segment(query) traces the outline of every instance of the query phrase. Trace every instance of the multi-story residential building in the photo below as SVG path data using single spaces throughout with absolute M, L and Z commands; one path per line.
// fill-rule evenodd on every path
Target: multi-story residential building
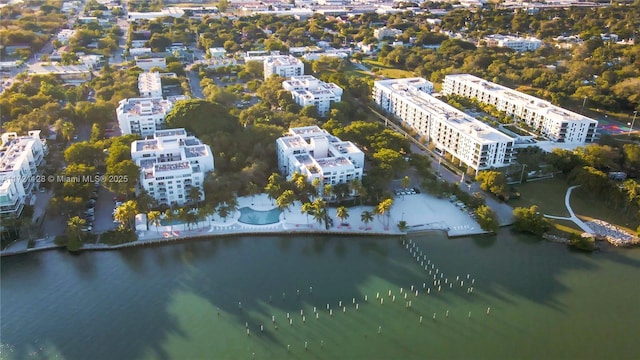
M 496 34 L 485 37 L 484 39 L 488 47 L 503 47 L 510 48 L 519 52 L 529 51 L 533 51 L 541 47 L 542 41 L 534 37 L 522 37 L 510 35 L 503 35 Z
M 598 121 L 553 105 L 549 102 L 508 88 L 468 74 L 446 75 L 443 86 L 443 94 L 454 94 L 477 100 L 482 103 L 494 105 L 497 109 L 518 118 L 540 134 L 557 143 L 563 143 L 580 144 L 594 142 L 599 138 L 596 130 Z
M 90 68 L 86 64 L 72 65 L 64 65 L 45 63 L 41 63 L 28 64 L 28 73 L 38 75 L 44 75 L 51 74 L 55 76 L 59 79 L 67 83 L 76 84 L 86 82 L 92 80 L 92 73 Z
M 421 135 L 434 144 L 439 153 L 448 153 L 477 172 L 494 167 L 502 167 L 515 163 L 514 139 L 507 135 L 479 121 L 430 95 L 433 85 L 425 79 L 419 78 L 384 80 L 374 82 L 373 99 L 376 104 L 386 111 L 398 117 L 405 124 L 414 129 Z
M 2 145 L 0 145 L 0 215 L 5 216 L 11 215 L 16 216 L 20 216 L 24 207 L 26 198 L 39 181 L 38 178 L 38 167 L 43 163 L 47 150 L 46 140 L 40 138 L 40 130 L 29 131 L 27 136 L 19 136 L 14 132 L 8 132 L 1 135 Z
M 294 102 L 303 107 L 310 105 L 315 106 L 320 116 L 326 116 L 330 110 L 332 103 L 341 101 L 343 90 L 334 83 L 326 83 L 310 75 L 294 76 L 289 80 L 284 81 L 282 85 L 284 89 L 291 92 Z
M 264 76 L 265 80 L 275 74 L 285 78 L 304 75 L 304 64 L 298 59 L 289 55 L 279 56 L 270 56 L 264 59 Z
M 159 72 L 144 72 L 139 74 L 138 81 L 138 86 L 140 97 L 147 98 L 162 98 L 162 91 L 161 78 Z
M 177 128 L 156 131 L 153 138 L 134 141 L 131 146 L 131 153 L 132 159 L 140 168 L 140 179 L 139 184 L 154 198 L 160 203 L 169 205 L 182 204 L 190 200 L 188 196 L 191 187 L 203 188 L 203 184 L 206 173 L 214 170 L 214 160 L 210 147 L 195 137 L 187 135 L 185 129 Z M 200 200 L 205 199 L 203 194 Z
M 157 130 L 162 129 L 166 115 L 173 107 L 173 102 L 169 100 L 164 100 L 161 98 L 129 98 L 120 101 L 116 111 L 118 121 L 122 134 L 138 134 L 144 137 L 149 136 L 153 136 Z
M 364 153 L 349 141 L 343 141 L 317 126 L 309 126 L 305 127 L 291 128 L 287 134 L 276 140 L 279 171 L 289 178 L 296 172 L 306 176 L 308 183 L 317 178 L 322 185 L 328 184 L 335 185 L 342 183 L 347 183 L 354 179 L 362 179 L 364 164 Z
M 164 58 L 141 58 L 136 56 L 135 59 L 136 66 L 140 68 L 145 71 L 149 71 L 152 69 L 158 67 L 156 68 L 165 69 L 166 67 L 166 59 Z
M 383 28 L 378 28 L 374 30 L 374 37 L 379 41 L 387 37 L 394 38 L 403 34 L 403 31 L 398 29 L 391 28 L 385 27 L 381 27 Z

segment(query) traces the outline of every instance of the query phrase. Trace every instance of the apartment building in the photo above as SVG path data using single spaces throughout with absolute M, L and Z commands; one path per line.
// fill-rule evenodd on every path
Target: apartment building
M 162 91 L 161 78 L 159 72 L 144 72 L 139 74 L 138 81 L 138 88 L 140 97 L 147 98 L 162 98 Z
M 166 115 L 173 107 L 173 102 L 169 100 L 164 100 L 161 98 L 134 98 L 124 99 L 120 101 L 116 111 L 118 121 L 122 134 L 138 134 L 143 137 L 153 136 L 157 130 L 162 129 Z
M 315 106 L 320 116 L 326 116 L 329 112 L 332 103 L 341 101 L 343 91 L 340 87 L 333 83 L 326 83 L 310 75 L 304 75 L 302 76 L 293 76 L 291 79 L 284 81 L 282 85 L 285 90 L 291 92 L 294 102 L 303 107 L 310 105 Z
M 148 193 L 160 203 L 168 205 L 177 204 L 181 205 L 189 201 L 188 194 L 190 189 L 195 186 L 203 190 L 203 184 L 206 173 L 214 170 L 214 161 L 211 148 L 195 137 L 187 135 L 186 130 L 181 128 L 156 131 L 153 138 L 134 141 L 131 146 L 131 153 L 132 159 L 140 168 L 140 179 L 139 183 Z M 200 200 L 205 200 L 203 195 Z
M 27 136 L 19 136 L 14 132 L 9 132 L 1 134 L 2 145 L 0 145 L 0 215 L 5 216 L 20 216 L 24 207 L 25 203 L 27 197 L 40 181 L 38 174 L 38 167 L 43 163 L 47 150 L 46 140 L 40 138 L 41 130 L 29 131 Z
M 328 184 L 335 185 L 342 183 L 347 183 L 354 179 L 362 179 L 364 164 L 364 153 L 352 143 L 348 141 L 343 141 L 317 126 L 309 126 L 305 127 L 291 128 L 287 134 L 276 140 L 279 170 L 281 174 L 289 178 L 296 172 L 305 175 L 310 184 L 317 177 L 322 185 Z
M 289 55 L 281 55 L 277 56 L 269 56 L 264 59 L 264 76 L 265 80 L 269 78 L 274 74 L 286 78 L 294 76 L 300 76 L 304 75 L 304 64 L 298 59 Z
M 542 41 L 534 37 L 522 37 L 510 35 L 505 35 L 496 34 L 485 37 L 484 39 L 488 47 L 503 47 L 510 48 L 519 52 L 530 51 L 534 51 L 542 46 Z
M 399 118 L 404 124 L 409 126 L 435 145 L 436 150 L 442 154 L 448 153 L 477 172 L 494 167 L 502 167 L 515 163 L 514 139 L 443 102 L 430 95 L 434 85 L 422 78 L 410 78 L 375 81 L 373 95 L 374 102 L 383 109 Z
M 383 28 L 378 28 L 374 30 L 374 37 L 379 41 L 385 38 L 394 38 L 403 34 L 402 30 L 386 27 L 381 27 Z
M 166 69 L 166 58 L 143 58 L 136 56 L 135 59 L 136 67 L 140 68 L 144 71 L 149 71 L 154 68 Z
M 599 138 L 596 130 L 598 122 L 590 118 L 553 105 L 549 102 L 508 88 L 468 74 L 446 75 L 443 86 L 443 94 L 454 94 L 473 99 L 486 104 L 492 104 L 498 109 L 521 120 L 541 135 L 557 143 L 581 144 L 594 142 Z

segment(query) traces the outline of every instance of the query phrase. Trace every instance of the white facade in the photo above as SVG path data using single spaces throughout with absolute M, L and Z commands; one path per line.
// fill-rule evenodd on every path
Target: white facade
M 434 85 L 424 79 L 418 77 L 408 79 L 384 80 L 375 82 L 373 92 L 373 99 L 375 103 L 388 112 L 398 117 L 402 122 L 415 130 L 435 145 L 436 149 L 442 153 L 449 153 L 466 165 L 478 171 L 496 167 L 507 166 L 515 162 L 514 139 L 499 131 L 471 117 L 430 95 Z
M 173 102 L 159 98 L 129 98 L 120 101 L 116 111 L 118 121 L 122 134 L 138 134 L 143 137 L 152 136 L 163 126 L 166 115 L 173 107 Z
M 222 58 L 226 56 L 226 51 L 224 48 L 220 47 L 216 47 L 214 48 L 209 48 L 208 50 L 211 57 L 211 58 L 216 59 Z
M 443 86 L 443 94 L 453 94 L 477 100 L 482 103 L 494 105 L 497 109 L 520 119 L 537 132 L 555 142 L 579 144 L 594 142 L 598 137 L 596 129 L 598 121 L 553 105 L 549 102 L 467 74 L 446 75 Z
M 64 82 L 74 84 L 86 82 L 92 79 L 92 73 L 90 68 L 86 64 L 74 65 L 64 65 L 44 63 L 41 62 L 28 65 L 28 73 L 30 74 L 43 75 L 52 74 Z
M 333 83 L 326 83 L 310 75 L 294 76 L 289 80 L 284 81 L 282 85 L 285 90 L 291 92 L 294 102 L 303 107 L 310 105 L 315 106 L 319 115 L 324 117 L 328 114 L 332 103 L 341 101 L 343 91 L 340 87 Z
M 147 98 L 162 98 L 162 91 L 161 78 L 159 72 L 144 72 L 139 74 L 138 83 L 138 88 L 140 97 Z
M 374 30 L 374 36 L 377 40 L 381 40 L 384 38 L 389 37 L 394 38 L 403 34 L 403 31 L 398 29 L 397 29 L 385 27 L 381 28 L 378 28 Z
M 165 69 L 166 67 L 166 59 L 164 58 L 140 58 L 136 57 L 135 60 L 137 68 L 138 67 L 145 71 L 150 71 L 151 69 L 156 67 L 161 69 Z
M 40 138 L 40 130 L 33 131 L 29 131 L 27 136 L 19 136 L 14 132 L 5 133 L 1 135 L 2 145 L 0 145 L 0 214 L 4 216 L 11 215 L 20 216 L 24 207 L 26 198 L 39 181 L 37 167 L 43 163 L 47 150 L 46 140 Z
M 70 39 L 74 36 L 75 36 L 75 30 L 71 29 L 63 29 L 59 31 L 59 32 L 56 36 L 57 40 L 63 45 L 68 44 Z
M 275 74 L 285 78 L 304 75 L 304 64 L 298 59 L 289 55 L 285 55 L 283 56 L 270 56 L 264 60 L 264 76 L 265 80 Z
M 493 35 L 490 35 L 484 38 L 486 42 L 488 47 L 503 47 L 510 48 L 519 52 L 529 51 L 533 51 L 541 47 L 542 41 L 534 37 L 521 37 L 509 35 L 502 35 L 497 34 Z
M 203 189 L 203 184 L 206 173 L 214 170 L 214 159 L 209 145 L 204 144 L 194 136 L 188 136 L 184 128 L 158 130 L 152 139 L 134 141 L 131 146 L 131 153 L 132 159 L 140 168 L 140 184 L 147 192 L 151 196 L 156 199 L 159 203 L 168 205 L 177 204 L 181 205 L 190 200 L 188 196 L 189 189 L 194 186 Z M 200 200 L 205 200 L 203 195 Z
M 317 126 L 306 126 L 308 127 L 291 128 L 286 136 L 280 138 L 276 140 L 278 159 L 278 164 L 280 172 L 290 178 L 296 172 L 306 176 L 307 181 L 311 183 L 315 178 L 319 179 L 322 185 L 328 184 L 335 185 L 342 183 L 347 183 L 354 179 L 362 179 L 364 164 L 364 153 L 349 141 L 343 141 Z

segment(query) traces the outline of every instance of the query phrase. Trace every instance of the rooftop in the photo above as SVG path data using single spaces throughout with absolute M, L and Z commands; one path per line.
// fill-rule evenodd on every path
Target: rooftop
M 136 116 L 147 116 L 152 115 L 165 114 L 170 111 L 173 105 L 171 101 L 165 100 L 161 98 L 128 98 L 120 101 L 118 109 L 121 113 Z
M 595 123 L 598 121 L 554 105 L 547 101 L 506 87 L 498 84 L 493 83 L 469 74 L 456 74 L 454 75 L 447 75 L 448 78 L 461 79 L 481 87 L 488 91 L 496 93 L 496 96 L 501 96 L 515 102 L 519 102 L 525 107 L 533 111 L 546 114 L 551 117 L 556 117 L 563 120 L 572 121 L 585 121 Z

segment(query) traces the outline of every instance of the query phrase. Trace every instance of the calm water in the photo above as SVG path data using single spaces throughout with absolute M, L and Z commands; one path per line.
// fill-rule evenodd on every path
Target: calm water
M 2 258 L 1 307 L 1 359 L 250 359 L 255 355 L 255 359 L 428 359 L 559 359 L 639 359 L 640 348 L 637 344 L 640 314 L 640 249 L 611 249 L 590 255 L 568 251 L 564 246 L 512 235 L 507 229 L 496 238 L 467 238 L 448 240 L 439 235 L 410 236 L 448 281 L 438 293 L 432 280 L 396 238 L 272 237 L 217 239 L 160 247 L 132 249 L 118 252 L 92 252 L 75 256 L 59 251 Z M 466 283 L 449 290 L 448 282 L 460 276 Z M 412 285 L 420 291 L 405 298 L 400 289 L 407 290 Z M 422 289 L 423 281 L 432 290 L 428 296 Z M 471 279 L 475 279 L 472 294 L 468 294 Z M 319 313 L 319 319 L 314 318 L 314 305 Z M 378 291 L 385 303 L 376 300 Z M 325 309 L 329 302 L 333 316 Z M 289 326 L 287 312 L 294 323 Z M 276 318 L 277 330 L 270 319 Z M 341 300 L 346 312 L 338 307 Z

